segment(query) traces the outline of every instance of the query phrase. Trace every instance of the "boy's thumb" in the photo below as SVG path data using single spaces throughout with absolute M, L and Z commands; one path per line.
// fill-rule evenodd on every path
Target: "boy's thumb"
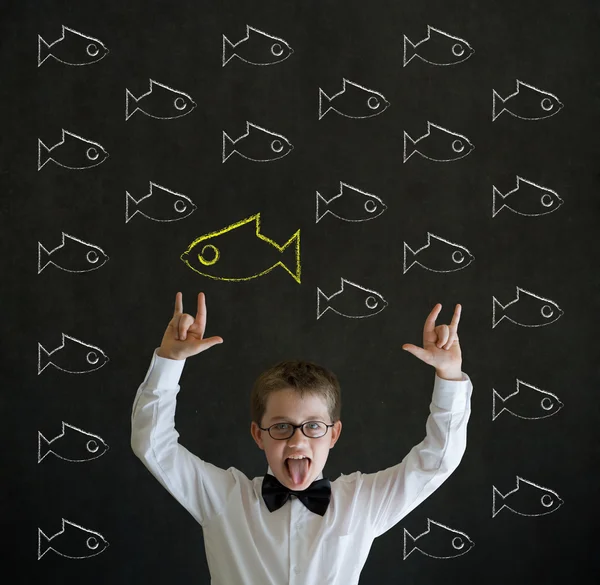
M 403 344 L 402 349 L 412 354 L 416 357 L 426 362 L 425 358 L 427 351 L 419 347 L 412 344 Z

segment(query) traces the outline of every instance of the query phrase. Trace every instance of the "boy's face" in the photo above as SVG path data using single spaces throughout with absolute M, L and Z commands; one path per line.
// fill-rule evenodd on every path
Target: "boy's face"
M 342 426 L 341 421 L 337 421 L 334 426 L 329 428 L 324 436 L 317 438 L 310 438 L 304 435 L 301 428 L 296 429 L 291 438 L 284 440 L 272 439 L 268 431 L 262 431 L 254 421 L 251 425 L 251 433 L 259 448 L 265 451 L 269 466 L 280 483 L 293 490 L 300 491 L 306 489 L 320 474 L 326 462 L 330 450 L 338 440 Z M 303 400 L 298 394 L 289 388 L 271 393 L 268 398 L 266 411 L 261 424 L 264 429 L 276 423 L 291 423 L 296 425 L 310 421 L 320 421 L 332 425 L 325 400 L 318 396 L 306 394 Z M 294 483 L 286 464 L 286 459 L 294 455 L 305 455 L 310 459 L 307 475 L 298 484 Z

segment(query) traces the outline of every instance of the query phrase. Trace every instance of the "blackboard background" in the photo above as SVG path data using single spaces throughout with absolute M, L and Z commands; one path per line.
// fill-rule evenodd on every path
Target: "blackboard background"
M 455 302 L 462 303 L 461 340 L 464 367 L 475 386 L 467 450 L 460 467 L 437 492 L 374 544 L 360 583 L 524 585 L 598 582 L 598 342 L 599 100 L 600 30 L 597 2 L 338 1 L 96 2 L 3 2 L 0 8 L 1 181 L 3 333 L 2 551 L 18 570 L 10 583 L 210 583 L 201 527 L 147 472 L 129 448 L 131 403 L 170 316 L 176 290 L 184 292 L 184 309 L 194 314 L 197 291 L 207 293 L 208 335 L 221 335 L 226 342 L 186 363 L 176 421 L 183 445 L 220 468 L 235 466 L 252 478 L 266 472 L 266 460 L 249 435 L 249 388 L 260 371 L 280 359 L 295 357 L 315 360 L 336 372 L 343 388 L 343 433 L 324 470 L 330 479 L 358 470 L 370 473 L 397 463 L 423 436 L 434 371 L 400 348 L 405 342 L 420 343 L 423 321 L 436 301 L 444 305 L 439 322 L 449 322 Z M 178 257 L 195 237 L 261 211 L 263 233 L 281 244 L 301 229 L 302 284 L 280 269 L 246 282 L 215 281 L 189 270 Z M 389 209 L 376 220 L 352 224 L 329 216 L 315 225 L 315 191 L 332 193 L 342 180 L 383 198 Z M 416 156 L 402 164 L 402 132 L 422 136 L 428 119 L 468 136 L 476 148 L 468 157 L 439 164 Z M 519 378 L 558 395 L 566 406 L 555 416 L 532 422 L 505 414 L 491 421 L 492 388 L 508 395 Z M 111 157 L 96 168 L 74 171 L 50 163 L 37 172 L 37 139 L 55 145 L 63 127 L 105 145 Z M 61 230 L 100 246 L 111 256 L 107 264 L 96 271 L 76 275 L 50 267 L 37 275 L 37 241 L 50 249 L 60 244 Z M 241 40 L 248 24 L 288 41 L 296 53 L 279 65 L 257 67 L 235 60 L 221 67 L 222 35 Z M 286 158 L 259 164 L 235 155 L 221 163 L 222 131 L 237 138 L 248 120 L 289 137 L 295 148 Z M 402 244 L 424 246 L 427 230 L 467 247 L 476 257 L 468 269 L 442 274 L 414 267 L 402 273 Z M 61 420 L 102 436 L 111 451 L 94 461 L 75 465 L 51 456 L 37 464 L 37 431 L 51 439 L 60 433 Z M 330 312 L 316 320 L 316 286 L 331 294 L 339 289 L 342 276 L 381 293 L 390 305 L 371 319 L 346 319 Z M 57 348 L 63 332 L 103 348 L 111 360 L 95 373 L 72 375 L 50 367 L 37 375 L 37 344 Z M 125 87 L 137 95 L 147 91 L 149 77 L 190 94 L 199 105 L 189 116 L 160 121 L 138 113 L 124 121 Z M 476 54 L 456 67 L 434 67 L 416 59 L 402 68 L 403 34 L 415 42 L 425 37 L 428 24 L 468 40 Z M 37 34 L 52 43 L 64 25 L 101 39 L 111 52 L 98 63 L 78 68 L 50 60 L 37 68 Z M 104 534 L 111 546 L 100 555 L 81 561 L 49 553 L 37 561 L 37 529 L 55 535 L 63 517 Z M 557 191 L 566 203 L 554 213 L 534 218 L 503 211 L 491 218 L 492 184 L 504 192 L 514 189 L 517 174 Z M 492 330 L 492 295 L 507 304 L 519 286 L 556 301 L 566 313 L 548 327 L 526 328 L 504 321 Z M 199 208 L 185 220 L 162 224 L 139 216 L 124 222 L 125 190 L 138 198 L 148 192 L 149 180 L 189 196 Z M 359 121 L 331 113 L 317 118 L 318 87 L 330 95 L 339 91 L 344 77 L 383 93 L 392 105 L 381 115 Z M 516 78 L 556 94 L 566 107 L 546 120 L 526 121 L 505 114 L 491 121 L 492 88 L 504 96 L 514 92 Z M 415 535 L 425 531 L 427 517 L 467 533 L 476 543 L 468 555 L 441 561 L 415 552 L 402 561 L 403 527 Z M 504 493 L 514 489 L 517 474 L 555 491 L 565 500 L 561 508 L 547 516 L 525 517 L 504 510 L 491 519 L 492 484 Z

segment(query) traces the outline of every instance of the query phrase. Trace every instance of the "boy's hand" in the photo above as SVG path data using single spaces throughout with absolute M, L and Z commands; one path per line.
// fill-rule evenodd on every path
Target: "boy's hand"
M 183 314 L 182 293 L 177 291 L 175 302 L 175 308 L 173 316 L 166 329 L 158 353 L 160 357 L 180 360 L 197 354 L 215 345 L 224 342 L 221 337 L 215 336 L 205 339 L 203 337 L 206 324 L 206 312 L 205 295 L 201 291 L 198 295 L 197 312 L 195 320 L 190 314 Z
M 461 351 L 457 332 L 461 311 L 461 305 L 457 303 L 451 324 L 434 326 L 436 319 L 443 306 L 438 303 L 434 307 L 425 322 L 423 333 L 423 348 L 410 344 L 403 344 L 402 348 L 428 364 L 436 368 L 437 375 L 442 378 L 449 379 L 462 380 L 461 366 L 462 362 Z

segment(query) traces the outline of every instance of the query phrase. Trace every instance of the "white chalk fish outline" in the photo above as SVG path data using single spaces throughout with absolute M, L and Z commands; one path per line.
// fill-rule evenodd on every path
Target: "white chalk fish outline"
M 38 344 L 38 375 L 51 364 L 56 368 L 67 373 L 84 374 L 95 371 L 108 363 L 109 358 L 102 349 L 97 346 L 84 342 L 72 336 L 62 333 L 62 344 L 50 352 L 45 349 L 39 341 Z M 69 339 L 79 344 L 91 349 L 97 350 L 105 359 L 104 363 L 96 369 L 74 372 L 61 368 L 49 359 L 47 364 L 40 368 L 41 364 L 41 353 L 42 349 L 46 353 L 48 358 L 56 352 L 64 348 L 65 343 L 65 339 Z M 88 359 L 87 361 L 92 365 L 94 365 Z
M 62 432 L 51 440 L 49 440 L 38 430 L 38 464 L 50 453 L 59 458 L 69 462 L 86 462 L 100 457 L 108 451 L 109 447 L 103 439 L 98 435 L 86 431 L 68 423 L 62 421 Z M 96 439 L 107 448 L 103 450 L 97 455 L 83 459 L 70 459 L 63 456 L 58 453 L 51 448 L 52 443 L 65 435 L 65 427 L 72 429 L 91 439 Z M 41 451 L 42 439 L 46 442 L 48 449 L 42 456 Z M 88 447 L 88 452 L 92 453 L 92 452 Z
M 403 530 L 404 541 L 403 554 L 403 561 L 415 550 L 417 550 L 423 554 L 432 558 L 438 558 L 442 559 L 451 558 L 455 558 L 469 552 L 473 547 L 475 543 L 471 539 L 466 533 L 449 527 L 439 522 L 427 518 L 427 529 L 415 537 L 405 528 Z M 444 529 L 453 534 L 459 535 L 465 538 L 469 546 L 465 550 L 449 557 L 441 557 L 430 554 L 418 546 L 418 540 L 423 537 L 429 534 L 431 529 L 431 524 L 433 524 Z M 407 536 L 411 538 L 414 545 L 407 553 Z M 455 536 L 452 540 L 453 547 L 456 547 L 454 542 L 459 536 Z M 463 548 L 466 544 L 462 544 Z
M 74 170 L 83 170 L 97 166 L 103 162 L 108 158 L 109 154 L 100 143 L 88 139 L 69 131 L 62 129 L 62 140 L 50 148 L 45 145 L 38 137 L 38 172 L 48 161 L 52 160 L 57 165 Z M 76 138 L 90 145 L 98 147 L 105 155 L 100 161 L 94 164 L 87 165 L 84 167 L 70 167 L 57 161 L 50 154 L 54 149 L 64 144 L 65 140 L 65 134 Z M 42 145 L 48 152 L 48 158 L 41 164 L 41 149 Z M 91 147 L 87 149 L 86 153 L 89 159 L 89 154 Z M 99 153 L 95 156 L 98 157 Z
M 156 119 L 175 119 L 180 118 L 189 114 L 194 110 L 197 105 L 193 98 L 188 94 L 152 79 L 149 79 L 149 90 L 137 98 L 126 87 L 125 114 L 125 118 L 126 122 L 138 109 L 143 114 Z M 138 105 L 139 101 L 152 94 L 154 84 L 170 91 L 179 96 L 184 96 L 189 99 L 192 105 L 187 111 L 177 115 L 163 116 L 159 116 L 146 112 L 143 108 Z M 129 102 L 131 98 L 135 104 L 135 108 L 129 113 Z M 174 104 L 175 109 L 180 109 L 178 106 Z M 174 96 L 175 100 L 179 98 Z
M 548 298 L 543 297 L 521 287 L 517 286 L 516 289 L 517 291 L 515 299 L 503 306 L 493 295 L 492 297 L 492 329 L 500 323 L 504 319 L 506 319 L 517 325 L 524 327 L 540 327 L 550 325 L 560 318 L 564 312 L 555 301 Z M 506 309 L 511 305 L 520 301 L 520 292 L 523 292 L 542 301 L 546 301 L 552 306 L 552 310 L 557 310 L 558 314 L 555 319 L 546 323 L 533 324 L 531 325 L 520 323 L 510 318 L 506 313 Z M 498 305 L 502 311 L 501 317 L 496 322 L 496 305 Z M 549 318 L 553 315 L 545 311 L 546 307 L 543 307 L 541 312 L 544 317 Z
M 493 88 L 492 103 L 492 121 L 494 121 L 505 111 L 515 117 L 526 120 L 536 120 L 545 119 L 553 116 L 559 112 L 564 106 L 556 95 L 516 79 L 516 91 L 505 98 L 502 98 Z M 534 90 L 543 96 L 548 96 L 554 98 L 559 105 L 554 112 L 538 117 L 528 117 L 520 116 L 512 111 L 505 105 L 508 100 L 516 96 L 520 93 L 520 87 L 522 86 Z M 502 107 L 498 113 L 496 113 L 496 99 L 498 99 L 502 102 Z M 548 111 L 542 103 L 540 105 L 543 110 Z M 542 98 L 542 102 L 545 100 L 549 98 Z
M 257 28 L 247 25 L 246 26 L 246 36 L 236 43 L 232 43 L 223 33 L 223 47 L 222 58 L 223 60 L 222 65 L 223 67 L 235 57 L 237 57 L 241 60 L 252 65 L 265 66 L 278 64 L 284 61 L 291 56 L 294 52 L 293 48 L 284 39 L 267 33 Z M 247 60 L 240 56 L 235 50 L 237 46 L 247 41 L 250 36 L 250 31 L 254 31 L 259 33 L 270 39 L 283 43 L 289 50 L 289 54 L 279 61 L 268 63 L 258 63 Z M 226 41 L 232 49 L 234 49 L 230 57 L 226 59 Z M 272 50 L 270 51 L 277 57 L 278 57 Z
M 465 61 L 475 53 L 475 51 L 465 39 L 450 34 L 429 25 L 427 27 L 427 36 L 419 42 L 415 44 L 404 34 L 404 51 L 403 68 L 416 56 L 420 58 L 423 61 L 436 66 L 450 66 L 458 64 Z M 450 39 L 460 41 L 465 44 L 470 51 L 463 59 L 450 63 L 437 63 L 426 59 L 419 54 L 417 50 L 418 46 L 430 40 L 432 30 Z M 413 54 L 407 60 L 407 41 L 415 50 Z M 457 55 L 453 46 L 451 50 L 453 55 L 456 57 L 461 57 L 461 55 Z
M 386 211 L 387 206 L 382 199 L 375 195 L 357 188 L 345 182 L 340 181 L 339 186 L 339 192 L 328 200 L 323 197 L 318 190 L 316 193 L 316 224 L 328 213 L 341 220 L 351 222 L 359 222 L 368 221 L 377 218 Z M 347 187 L 351 190 L 367 196 L 365 200 L 365 206 L 374 199 L 378 201 L 381 205 L 381 209 L 379 213 L 370 217 L 366 217 L 361 219 L 351 219 L 343 217 L 330 210 L 329 205 L 335 200 L 343 196 L 343 187 Z M 325 211 L 321 214 L 319 213 L 321 201 L 326 205 Z
M 556 511 L 564 502 L 555 491 L 518 476 L 516 476 L 517 482 L 517 487 L 503 495 L 493 484 L 492 501 L 492 519 L 505 507 L 514 513 L 524 516 L 542 516 Z M 554 510 L 548 510 L 547 512 L 538 514 L 529 514 L 522 512 L 510 507 L 505 501 L 509 496 L 519 490 L 521 482 L 539 489 L 546 493 L 541 497 L 547 500 L 547 495 L 552 494 L 556 497 L 558 504 Z M 502 504 L 499 508 L 496 508 L 496 495 L 500 496 Z M 541 502 L 543 506 L 551 506 L 552 502 L 546 503 Z
M 98 62 L 102 59 L 109 53 L 109 49 L 105 46 L 103 42 L 96 38 L 82 33 L 66 26 L 62 24 L 61 35 L 57 40 L 50 44 L 48 44 L 38 33 L 38 67 L 51 56 L 56 60 L 64 64 L 72 66 L 81 66 L 90 65 Z M 62 60 L 57 57 L 50 51 L 48 53 L 42 60 L 41 57 L 42 41 L 46 46 L 49 49 L 58 43 L 64 40 L 65 36 L 65 31 L 68 31 L 76 35 L 89 40 L 94 41 L 100 44 L 106 52 L 102 57 L 94 61 L 86 63 L 70 63 Z M 86 52 L 91 57 L 95 56 L 90 54 L 86 47 Z
M 383 94 L 372 89 L 349 80 L 343 77 L 342 89 L 337 93 L 330 97 L 325 92 L 320 86 L 319 89 L 318 119 L 321 120 L 328 111 L 332 110 L 339 114 L 352 119 L 363 119 L 373 117 L 382 114 L 391 104 L 385 97 Z M 379 96 L 387 105 L 378 112 L 363 116 L 351 116 L 335 108 L 332 103 L 334 99 L 342 94 L 346 91 L 346 84 L 365 90 L 373 95 L 368 98 L 367 105 L 372 108 L 372 107 L 369 103 L 372 97 Z M 327 109 L 322 112 L 322 97 L 325 96 L 329 102 Z
M 325 314 L 328 309 L 329 309 L 341 316 L 355 319 L 372 317 L 385 309 L 389 304 L 385 299 L 382 294 L 374 290 L 367 288 L 347 279 L 342 277 L 340 278 L 341 284 L 340 289 L 328 296 L 317 286 L 317 320 Z M 364 315 L 349 315 L 341 312 L 331 305 L 329 303 L 322 312 L 320 309 L 321 297 L 328 301 L 344 292 L 344 286 L 346 283 L 373 295 L 368 297 L 365 303 L 369 309 L 374 309 L 377 305 L 378 301 L 382 303 L 382 307 L 378 310 Z M 373 305 L 372 296 L 376 297 L 376 301 Z
M 564 203 L 564 200 L 553 190 L 528 180 L 520 176 L 517 177 L 516 187 L 503 195 L 493 184 L 492 201 L 492 218 L 496 216 L 498 212 L 505 207 L 514 213 L 524 216 L 539 216 L 546 215 L 555 211 Z M 525 213 L 514 208 L 504 202 L 506 198 L 514 192 L 518 191 L 522 182 L 535 187 L 544 193 L 542 196 L 542 205 L 547 206 L 552 204 L 552 197 L 549 197 L 549 194 L 554 195 L 559 204 L 554 207 L 544 212 L 540 213 Z M 496 209 L 497 197 L 499 197 L 502 204 Z
M 505 411 L 512 415 L 525 420 L 538 420 L 550 417 L 556 415 L 564 405 L 560 400 L 557 395 L 551 392 L 543 390 L 533 385 L 519 379 L 517 379 L 516 390 L 505 397 L 502 397 L 493 387 L 492 406 L 492 421 L 495 421 L 502 412 Z M 527 389 L 531 389 L 540 394 L 554 398 L 558 405 L 555 411 L 545 415 L 531 417 L 527 417 L 519 414 L 504 405 L 508 400 L 521 393 L 521 386 L 527 387 Z M 496 407 L 496 400 L 498 399 L 502 407 L 497 412 Z M 545 397 L 541 399 L 542 403 L 547 399 Z M 547 408 L 542 404 L 542 409 Z
M 406 273 L 415 263 L 427 270 L 434 272 L 442 273 L 455 272 L 463 269 L 469 266 L 475 258 L 473 254 L 465 247 L 456 243 L 436 235 L 430 232 L 427 232 L 427 241 L 423 246 L 415 251 L 405 242 L 403 250 L 404 254 L 403 269 L 403 273 Z M 453 247 L 459 248 L 467 253 L 465 260 L 471 260 L 463 266 L 457 264 L 456 268 L 448 270 L 436 270 L 428 267 L 420 262 L 418 261 L 418 253 L 427 248 L 431 245 L 431 240 L 432 238 L 450 245 Z M 413 253 L 415 257 L 414 261 L 411 265 L 407 267 L 407 250 Z M 458 250 L 455 250 L 452 254 L 453 258 Z
M 157 183 L 150 181 L 149 184 L 149 192 L 138 200 L 137 200 L 126 191 L 125 219 L 125 223 L 128 223 L 137 213 L 153 221 L 168 222 L 178 221 L 184 219 L 193 213 L 197 207 L 191 199 L 185 195 L 169 189 Z M 146 199 L 153 196 L 153 188 L 156 187 L 173 195 L 179 198 L 184 199 L 191 205 L 191 211 L 184 215 L 170 219 L 161 219 L 152 217 L 140 210 L 139 205 Z M 129 210 L 130 200 L 134 209 L 133 213 L 129 214 Z M 178 212 L 179 211 L 176 206 L 178 201 L 173 204 Z
M 294 148 L 290 141 L 283 135 L 271 131 L 256 124 L 246 121 L 246 133 L 234 140 L 223 130 L 222 164 L 233 154 L 236 153 L 246 159 L 255 162 L 271 162 L 282 158 L 288 155 Z M 285 145 L 289 146 L 289 150 L 283 155 L 275 158 L 261 159 L 253 159 L 245 155 L 235 148 L 235 145 L 241 140 L 247 137 L 250 133 L 250 127 L 252 127 L 263 131 L 273 137 L 281 138 Z M 234 146 L 230 153 L 226 156 L 226 137 Z
M 100 247 L 66 233 L 62 231 L 62 243 L 49 251 L 38 240 L 38 275 L 47 266 L 51 264 L 62 270 L 73 273 L 82 273 L 95 270 L 101 267 L 109 260 L 109 256 Z M 66 243 L 65 238 L 78 242 L 86 246 L 95 249 L 93 250 L 89 250 L 86 257 L 94 250 L 98 250 L 105 256 L 105 261 L 97 266 L 92 266 L 85 270 L 71 270 L 56 263 L 51 259 L 51 255 L 59 249 L 64 247 Z M 41 260 L 42 249 L 48 256 L 48 260 L 43 266 L 41 265 L 42 259 Z M 89 263 L 93 261 L 88 258 Z
M 38 561 L 49 549 L 59 555 L 68 558 L 75 558 L 80 559 L 87 558 L 98 555 L 105 550 L 109 545 L 108 541 L 98 532 L 85 528 L 82 526 L 62 518 L 62 529 L 49 538 L 38 526 Z M 95 553 L 83 556 L 77 557 L 70 556 L 59 551 L 51 546 L 50 543 L 54 538 L 64 533 L 65 529 L 65 524 L 75 527 L 88 534 L 97 536 L 105 545 Z M 49 545 L 42 553 L 41 550 L 41 536 L 43 536 L 47 541 Z M 89 536 L 86 541 L 88 548 L 92 548 L 94 544 L 91 540 L 94 536 Z M 94 547 L 98 547 L 97 543 Z
M 403 162 L 405 162 L 416 152 L 423 157 L 436 162 L 452 162 L 463 158 L 472 152 L 475 147 L 467 136 L 458 133 L 436 124 L 428 121 L 427 124 L 427 132 L 415 140 L 404 130 L 404 149 Z M 417 143 L 430 135 L 431 127 L 437 128 L 437 129 L 457 138 L 452 143 L 452 150 L 458 154 L 461 153 L 454 148 L 458 138 L 462 138 L 467 142 L 470 147 L 464 154 L 454 157 L 451 159 L 436 159 L 429 157 L 421 152 L 418 148 Z M 413 143 L 414 149 L 408 156 L 406 155 L 407 149 L 407 137 Z

